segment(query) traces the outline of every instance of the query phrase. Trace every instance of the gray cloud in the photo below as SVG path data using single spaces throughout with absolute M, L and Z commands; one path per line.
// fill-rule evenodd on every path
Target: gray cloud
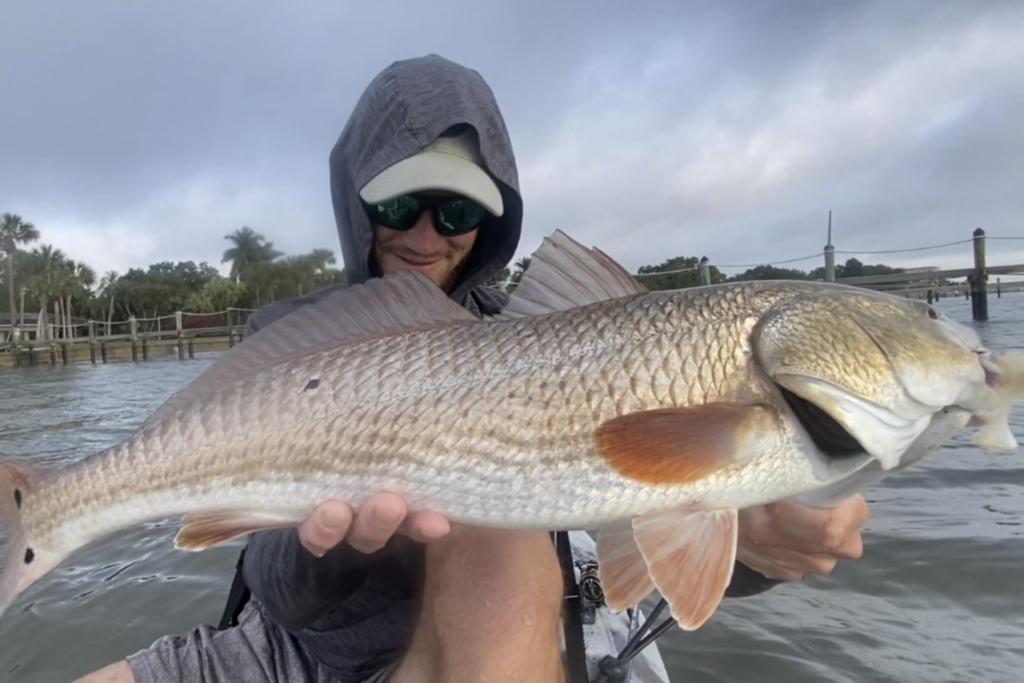
M 182 2 L 171 4 L 66 1 L 5 3 L 0 12 L 0 207 L 36 222 L 46 240 L 104 271 L 181 258 L 219 262 L 226 233 L 248 224 L 290 253 L 336 244 L 327 186 L 327 154 L 364 85 L 391 60 L 435 51 L 482 71 L 502 104 L 520 161 L 527 221 L 521 253 L 529 253 L 550 230 L 561 228 L 636 268 L 682 254 L 707 255 L 720 264 L 777 261 L 821 250 L 828 210 L 833 210 L 838 248 L 858 250 L 905 248 L 965 239 L 978 224 L 994 235 L 1024 236 L 1018 221 L 1024 207 L 1024 48 L 1020 46 L 1024 7 L 1015 2 L 736 2 L 440 3 L 394 2 L 354 11 L 348 3 Z M 865 259 L 953 266 L 970 256 L 966 247 Z M 1005 241 L 993 246 L 993 262 L 1024 262 L 1024 242 Z

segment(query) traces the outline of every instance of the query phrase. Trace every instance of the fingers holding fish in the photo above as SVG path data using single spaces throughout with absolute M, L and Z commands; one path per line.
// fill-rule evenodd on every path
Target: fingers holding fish
M 860 530 L 869 517 L 870 511 L 863 495 L 857 494 L 829 508 L 819 508 L 807 506 L 791 501 L 782 501 L 740 512 L 741 525 L 740 534 L 760 545 L 774 545 L 811 555 L 830 555 L 842 559 L 858 559 L 862 553 Z M 748 531 L 744 530 L 744 524 L 748 524 Z
M 351 527 L 353 516 L 350 506 L 342 501 L 328 500 L 317 506 L 299 528 L 299 535 L 302 545 L 311 553 L 317 557 L 321 557 L 343 540 Z
M 431 511 L 415 512 L 407 517 L 399 532 L 417 541 L 423 543 L 439 540 L 448 536 L 451 531 L 451 525 L 448 519 L 442 515 Z
M 409 514 L 404 501 L 397 494 L 385 492 L 372 495 L 355 514 L 347 503 L 337 500 L 331 500 L 321 503 L 300 527 L 299 534 L 303 546 L 316 556 L 321 556 L 344 540 L 352 547 L 364 553 L 372 553 L 383 548 L 395 533 L 400 533 L 420 542 L 427 542 L 447 536 L 451 528 L 447 519 L 439 514 L 427 511 Z
M 786 582 L 797 582 L 802 580 L 808 575 L 815 575 L 826 576 L 832 573 L 838 563 L 838 559 L 816 556 L 812 556 L 774 548 L 766 553 L 739 557 L 740 561 L 769 579 Z
M 381 549 L 399 529 L 406 517 L 407 511 L 405 503 L 398 495 L 390 493 L 379 493 L 372 496 L 359 508 L 346 539 L 349 545 L 363 553 L 371 553 Z
M 828 509 L 814 508 L 787 501 L 741 510 L 740 519 L 737 556 L 740 561 L 770 578 L 792 581 L 801 579 L 806 574 L 829 574 L 840 559 L 859 559 L 863 553 L 862 527 L 869 515 L 867 503 L 861 495 L 855 495 Z

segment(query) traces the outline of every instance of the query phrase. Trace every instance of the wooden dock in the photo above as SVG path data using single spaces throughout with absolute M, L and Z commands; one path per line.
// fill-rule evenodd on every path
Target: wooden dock
M 881 275 L 841 278 L 835 281 L 844 284 L 865 287 L 874 287 L 880 285 L 903 284 L 913 284 L 919 287 L 928 282 L 941 283 L 941 281 L 969 277 L 975 274 L 975 268 L 909 272 Z M 986 268 L 986 273 L 991 276 L 1000 275 L 1024 275 L 1024 264 L 1003 266 L 990 266 Z M 989 283 L 991 288 L 995 283 Z
M 176 356 L 180 359 L 194 358 L 197 353 L 227 350 L 240 340 L 245 328 L 207 328 L 191 333 L 178 334 L 173 331 L 158 333 L 139 333 L 134 338 L 129 335 L 117 335 L 89 338 L 60 339 L 49 341 L 33 341 L 16 345 L 0 343 L 0 368 L 42 365 L 65 365 L 81 363 L 102 363 L 122 361 L 146 361 L 152 358 Z
M 81 363 L 104 363 L 118 361 L 140 361 L 176 355 L 179 359 L 194 358 L 197 353 L 226 350 L 242 339 L 251 309 L 230 308 L 216 313 L 191 313 L 178 311 L 171 315 L 140 319 L 132 317 L 125 321 L 88 321 L 64 326 L 51 322 L 47 323 L 44 338 L 38 338 L 36 327 L 22 328 L 21 334 L 10 335 L 8 326 L 0 327 L 0 368 Z
M 978 227 L 973 231 L 971 241 L 973 247 L 974 267 L 970 268 L 941 270 L 917 269 L 902 273 L 835 279 L 834 248 L 831 243 L 831 228 L 825 250 L 826 280 L 854 286 L 884 290 L 894 294 L 913 296 L 922 292 L 930 304 L 941 289 L 947 289 L 945 282 L 953 279 L 966 278 L 966 283 L 956 289 L 957 294 L 964 290 L 972 306 L 972 316 L 975 321 L 988 321 L 988 294 L 991 289 L 996 289 L 997 296 L 1001 296 L 1001 283 L 997 280 L 994 287 L 989 278 L 994 275 L 1024 275 L 1024 264 L 996 266 L 988 266 L 986 260 L 986 232 Z

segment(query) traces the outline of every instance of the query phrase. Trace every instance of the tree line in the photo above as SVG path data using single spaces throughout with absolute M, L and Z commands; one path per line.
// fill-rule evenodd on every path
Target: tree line
M 99 278 L 89 265 L 69 259 L 62 251 L 50 245 L 32 246 L 42 238 L 39 229 L 16 214 L 6 213 L 0 217 L 0 253 L 5 264 L 0 279 L 0 292 L 6 292 L 5 302 L 0 305 L 0 322 L 13 321 L 23 329 L 34 326 L 41 339 L 49 334 L 45 322 L 52 319 L 57 337 L 72 336 L 74 318 L 86 318 L 108 322 L 161 317 L 180 311 L 211 314 L 231 308 L 253 309 L 275 300 L 302 295 L 319 288 L 345 282 L 345 271 L 334 267 L 336 260 L 330 249 L 316 249 L 306 254 L 286 256 L 262 235 L 246 225 L 225 237 L 229 244 L 220 261 L 231 265 L 227 278 L 208 262 L 162 262 L 120 273 L 110 271 Z M 641 282 L 650 290 L 678 289 L 699 285 L 698 258 L 679 256 L 655 265 L 643 265 L 638 270 Z M 824 280 L 824 267 L 809 271 L 760 265 L 728 278 L 714 265 L 710 269 L 712 283 L 769 279 Z M 530 257 L 523 257 L 491 278 L 487 284 L 513 292 L 530 264 Z M 836 278 L 902 272 L 886 265 L 867 265 L 854 258 L 836 266 Z
M 699 267 L 700 259 L 694 256 L 686 257 L 681 256 L 669 259 L 657 265 L 643 265 L 638 270 L 638 279 L 649 290 L 672 290 L 700 286 Z M 725 276 L 716 266 L 710 266 L 711 284 L 731 282 L 762 280 L 788 280 L 821 281 L 825 279 L 825 266 L 808 271 L 764 265 L 759 265 L 732 276 Z M 850 258 L 843 264 L 835 264 L 835 279 L 873 275 L 881 275 L 905 272 L 901 269 L 882 264 L 868 265 L 855 258 Z M 510 292 L 517 286 L 530 262 L 530 257 L 524 257 L 515 263 L 511 269 L 506 268 L 492 278 L 489 284 L 501 287 Z
M 345 281 L 345 271 L 334 267 L 336 258 L 330 249 L 316 249 L 307 254 L 286 256 L 263 236 L 246 225 L 225 237 L 230 246 L 223 252 L 221 263 L 231 263 L 229 277 L 222 276 L 216 267 L 204 261 L 162 262 L 120 273 L 111 270 L 98 279 L 95 269 L 69 258 L 59 249 L 47 244 L 32 246 L 42 238 L 38 228 L 18 215 L 6 213 L 0 216 L 0 254 L 5 262 L 0 281 L 4 302 L 0 307 L 0 320 L 5 326 L 12 321 L 22 329 L 35 329 L 39 338 L 49 337 L 48 321 L 53 323 L 56 338 L 73 336 L 74 319 L 106 320 L 108 325 L 134 317 L 138 319 L 157 318 L 183 311 L 195 313 L 215 313 L 231 308 L 253 309 L 275 300 L 304 294 L 316 289 Z

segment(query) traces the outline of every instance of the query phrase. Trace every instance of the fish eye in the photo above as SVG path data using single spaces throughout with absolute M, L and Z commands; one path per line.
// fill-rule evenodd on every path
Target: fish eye
M 927 310 L 927 313 L 930 319 L 936 320 L 939 318 L 939 314 L 934 309 L 929 307 Z

